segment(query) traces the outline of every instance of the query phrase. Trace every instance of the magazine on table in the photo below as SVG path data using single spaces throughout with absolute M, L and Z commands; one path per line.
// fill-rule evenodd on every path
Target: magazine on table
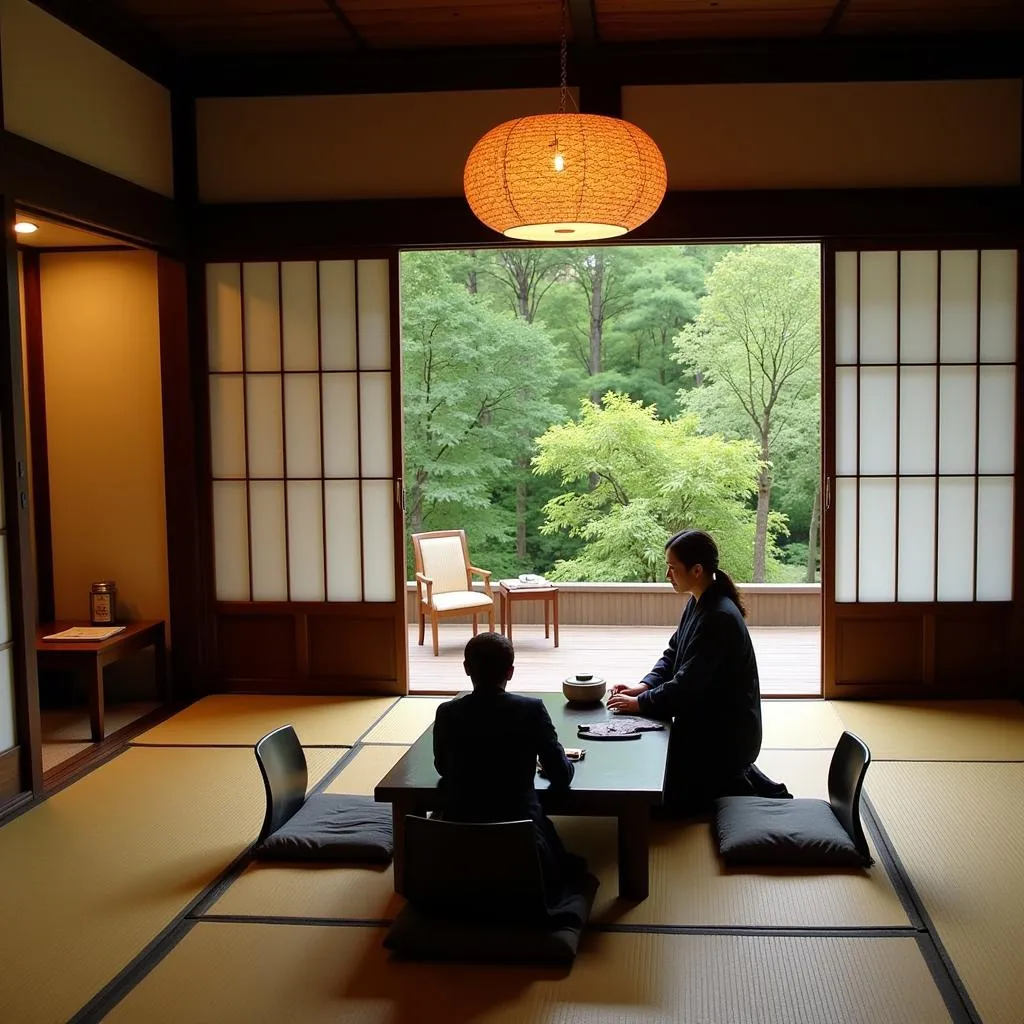
M 123 625 L 118 626 L 82 627 L 71 627 L 59 632 L 44 636 L 43 641 L 60 642 L 96 642 L 108 639 L 124 631 L 126 627 Z

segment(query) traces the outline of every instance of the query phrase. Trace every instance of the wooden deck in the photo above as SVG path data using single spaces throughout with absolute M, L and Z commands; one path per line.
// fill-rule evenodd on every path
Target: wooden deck
M 646 674 L 663 651 L 672 628 L 644 626 L 601 626 L 561 625 L 559 649 L 553 648 L 552 639 L 545 640 L 543 625 L 515 624 L 516 671 L 509 689 L 524 691 L 558 690 L 564 677 L 579 672 L 593 672 L 611 682 L 636 682 Z M 751 627 L 750 631 L 757 655 L 762 696 L 821 696 L 819 627 Z M 433 657 L 428 628 L 425 646 L 418 646 L 416 626 L 409 626 L 409 692 L 456 692 L 470 685 L 462 666 L 463 650 L 472 633 L 469 623 L 440 625 L 440 656 Z

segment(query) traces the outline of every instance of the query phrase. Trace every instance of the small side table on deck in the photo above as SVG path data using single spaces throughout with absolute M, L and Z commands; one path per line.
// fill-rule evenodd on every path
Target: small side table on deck
M 529 600 L 544 600 L 544 610 L 545 639 L 550 637 L 550 619 L 553 618 L 554 647 L 559 647 L 558 587 L 550 584 L 542 587 L 515 587 L 512 581 L 501 580 L 498 589 L 500 628 L 503 634 L 512 640 L 512 610 L 514 602 Z
M 91 734 L 94 742 L 104 739 L 104 668 L 138 651 L 153 646 L 155 655 L 155 675 L 158 694 L 161 700 L 166 700 L 166 671 L 165 624 L 163 620 L 149 620 L 125 624 L 126 629 L 105 640 L 94 642 L 74 641 L 70 642 L 44 641 L 43 637 L 82 623 L 66 622 L 49 623 L 38 627 L 36 640 L 37 666 L 39 670 L 72 670 L 85 680 L 89 695 Z

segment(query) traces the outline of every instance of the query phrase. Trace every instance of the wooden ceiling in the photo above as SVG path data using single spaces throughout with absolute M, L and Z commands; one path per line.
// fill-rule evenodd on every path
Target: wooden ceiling
M 156 36 L 180 55 L 348 51 L 556 45 L 561 35 L 560 0 L 252 0 L 104 0 L 139 27 Z M 738 40 L 806 39 L 824 36 L 878 36 L 1013 32 L 1024 30 L 1024 0 L 570 0 L 570 37 L 583 46 L 645 43 Z

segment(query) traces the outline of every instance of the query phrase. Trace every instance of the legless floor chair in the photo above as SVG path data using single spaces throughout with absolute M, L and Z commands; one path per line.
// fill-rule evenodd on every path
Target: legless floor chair
M 253 854 L 260 859 L 277 860 L 351 861 L 389 862 L 393 854 L 393 828 L 391 806 L 363 796 L 323 794 L 306 795 L 308 776 L 304 752 L 293 727 L 287 724 L 262 737 L 255 746 L 256 759 L 263 777 L 267 800 L 264 822 Z
M 419 645 L 424 645 L 425 619 L 430 617 L 434 657 L 439 655 L 438 634 L 438 619 L 472 614 L 473 635 L 477 634 L 479 615 L 487 613 L 488 627 L 493 632 L 495 626 L 494 603 L 490 580 L 491 572 L 473 566 L 470 561 L 465 533 L 462 529 L 412 534 L 417 590 L 417 610 L 419 629 Z M 475 573 L 482 577 L 484 586 L 483 594 L 472 590 L 472 578 Z
M 409 902 L 392 925 L 384 944 L 398 956 L 410 959 L 468 962 L 570 964 L 575 958 L 597 887 L 597 879 L 583 873 L 555 907 L 546 905 L 544 884 L 532 821 L 471 824 L 411 816 L 405 818 L 405 897 Z

